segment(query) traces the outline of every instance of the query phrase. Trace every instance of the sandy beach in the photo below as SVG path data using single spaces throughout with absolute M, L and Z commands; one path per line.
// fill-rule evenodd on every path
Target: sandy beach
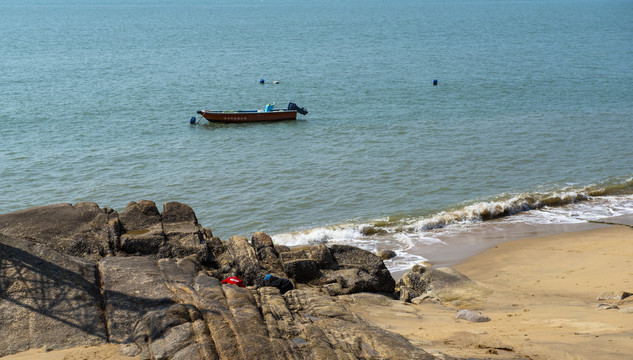
M 349 308 L 378 326 L 399 333 L 429 352 L 438 352 L 466 358 L 517 359 L 629 359 L 633 353 L 633 312 L 633 296 L 620 301 L 610 300 L 599 301 L 598 296 L 605 292 L 633 292 L 633 228 L 622 225 L 608 225 L 597 229 L 542 236 L 501 243 L 465 260 L 453 268 L 493 291 L 482 301 L 479 311 L 491 318 L 490 322 L 474 323 L 455 319 L 456 310 L 436 303 L 407 304 L 394 300 L 377 303 L 373 297 L 366 301 L 350 301 Z M 6 357 L 6 359 L 129 359 L 119 354 L 117 344 L 55 351 L 36 349 Z M 614 304 L 619 308 L 599 309 L 601 303 Z
M 121 354 L 118 344 L 106 344 L 108 345 L 78 347 L 66 349 L 49 351 L 43 348 L 33 349 L 23 352 L 3 357 L 0 358 L 4 359 L 27 360 L 103 360 L 107 359 L 120 360 L 129 359 L 127 360 L 140 359 L 140 357 L 128 357 Z
M 364 313 L 367 319 L 387 329 L 400 333 L 430 352 L 436 351 L 456 356 L 501 359 L 630 359 L 633 353 L 633 313 L 624 312 L 633 309 L 633 296 L 620 301 L 598 301 L 598 296 L 607 291 L 633 291 L 633 229 L 628 226 L 612 225 L 598 229 L 565 233 L 506 242 L 469 258 L 454 268 L 493 291 L 482 304 L 479 311 L 491 318 L 491 322 L 475 323 L 455 319 L 457 310 L 431 303 L 402 304 L 386 311 L 379 308 Z M 600 303 L 616 304 L 620 309 L 601 310 L 597 308 Z

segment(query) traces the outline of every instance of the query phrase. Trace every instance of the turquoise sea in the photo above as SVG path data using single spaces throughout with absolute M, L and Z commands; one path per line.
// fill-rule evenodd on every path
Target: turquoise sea
M 51 203 L 90 201 L 121 211 L 130 201 L 153 200 L 158 204 L 177 200 L 193 207 L 201 224 L 223 239 L 265 230 L 279 243 L 294 244 L 322 242 L 354 244 L 368 249 L 391 248 L 400 256 L 388 264 L 394 270 L 424 258 L 424 252 L 413 254 L 408 249 L 442 241 L 443 233 L 457 233 L 498 220 L 540 224 L 575 223 L 633 212 L 633 0 L 316 1 L 254 0 L 3 0 L 0 4 L 0 213 Z M 188 121 L 201 109 L 262 109 L 268 102 L 284 108 L 290 100 L 310 111 L 296 121 L 263 124 L 221 125 Z

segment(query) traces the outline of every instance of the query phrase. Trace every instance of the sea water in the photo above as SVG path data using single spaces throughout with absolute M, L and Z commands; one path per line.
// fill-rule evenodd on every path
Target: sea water
M 367 249 L 392 248 L 400 255 L 388 265 L 394 270 L 423 259 L 425 253 L 412 254 L 408 249 L 442 241 L 442 233 L 459 233 L 498 219 L 542 224 L 586 221 L 633 212 L 633 4 L 627 0 L 332 1 L 104 0 L 3 0 L 0 4 L 0 213 L 51 203 L 91 201 L 121 212 L 130 201 L 180 202 L 191 205 L 201 224 L 223 239 L 264 230 L 278 242 L 291 245 L 322 242 L 358 245 Z M 310 111 L 296 121 L 262 124 L 209 124 L 203 119 L 189 120 L 199 110 L 263 109 L 269 102 L 282 109 L 290 100 Z

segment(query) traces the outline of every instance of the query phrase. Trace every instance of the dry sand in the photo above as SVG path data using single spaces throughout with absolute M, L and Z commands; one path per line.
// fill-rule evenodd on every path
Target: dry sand
M 375 298 L 350 304 L 350 308 L 374 324 L 403 335 L 429 352 L 438 352 L 468 358 L 515 359 L 633 359 L 633 314 L 621 312 L 617 309 L 597 310 L 598 296 L 605 291 L 633 291 L 633 231 L 630 227 L 613 225 L 600 229 L 531 238 L 502 243 L 468 259 L 454 268 L 493 291 L 486 299 L 479 310 L 491 318 L 491 322 L 475 323 L 455 319 L 456 310 L 435 303 L 408 304 L 388 299 L 377 304 Z M 117 344 L 46 352 L 40 348 L 6 357 L 6 359 L 69 359 L 129 359 L 119 354 Z M 618 303 L 621 308 L 633 307 L 633 296 Z
M 633 296 L 621 301 L 597 301 L 598 296 L 606 291 L 627 291 L 633 293 L 633 229 L 626 226 L 609 226 L 601 229 L 524 239 L 503 243 L 468 259 L 454 268 L 493 291 L 485 300 L 480 311 L 491 318 L 490 322 L 472 323 L 454 318 L 457 310 L 430 303 L 400 305 L 387 309 L 378 307 L 359 313 L 372 322 L 392 331 L 398 332 L 431 352 L 440 352 L 455 356 L 500 359 L 633 359 L 633 313 L 624 313 L 617 309 L 597 310 L 597 305 L 602 302 L 617 303 L 621 309 L 633 307 Z
M 127 357 L 122 355 L 119 350 L 119 345 L 115 344 L 106 344 L 108 345 L 79 347 L 60 350 L 47 351 L 45 348 L 35 349 L 31 349 L 27 351 L 3 357 L 1 358 L 4 360 L 87 360 L 103 360 L 107 359 L 118 360 L 128 360 L 141 359 L 138 357 Z

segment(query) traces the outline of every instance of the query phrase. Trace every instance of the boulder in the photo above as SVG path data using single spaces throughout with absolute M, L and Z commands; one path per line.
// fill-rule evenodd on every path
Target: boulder
M 341 270 L 337 270 L 333 272 L 326 273 L 326 278 L 334 280 L 342 286 L 343 290 L 340 294 L 346 294 L 363 291 L 392 293 L 394 291 L 395 281 L 381 259 L 375 255 L 368 251 L 350 246 L 338 245 L 333 245 L 330 249 L 331 254 Z
M 317 244 L 319 245 L 306 247 L 280 253 L 280 259 L 282 263 L 297 260 L 312 260 L 319 269 L 328 269 L 335 270 L 339 268 L 339 266 L 331 252 L 330 248 L 323 244 Z
M 247 286 L 263 283 L 263 279 L 268 272 L 260 264 L 254 248 L 244 236 L 234 236 L 224 243 L 224 247 L 225 251 L 217 257 L 218 266 L 220 267 L 221 276 L 237 276 L 241 278 Z
M 376 252 L 376 256 L 377 256 L 383 260 L 388 260 L 393 258 L 397 256 L 397 255 L 394 250 L 389 250 L 381 249 Z
M 252 235 L 251 242 L 251 243 L 257 252 L 258 251 L 263 248 L 272 247 L 274 247 L 274 245 L 271 237 L 263 232 L 257 232 Z
M 303 283 L 307 283 L 313 280 L 320 278 L 322 274 L 319 270 L 315 261 L 307 259 L 300 259 L 288 261 L 283 263 L 283 270 L 287 276 L 294 279 L 295 281 Z
M 611 310 L 613 309 L 618 310 L 619 308 L 618 306 L 613 304 L 609 304 L 601 303 L 596 306 L 596 310 Z
M 619 301 L 624 299 L 632 295 L 633 295 L 633 294 L 625 291 L 605 291 L 600 294 L 597 298 L 598 301 L 613 300 Z
M 276 249 L 271 237 L 263 232 L 257 232 L 252 235 L 251 243 L 256 252 L 260 265 L 270 273 L 279 273 L 283 271 L 279 258 L 279 254 Z
M 421 296 L 427 298 L 437 300 L 444 304 L 459 308 L 464 308 L 468 307 L 476 309 L 480 308 L 486 296 L 490 294 L 491 290 L 473 281 L 464 275 L 451 268 L 434 268 L 418 265 L 414 265 L 398 282 L 396 286 L 396 291 L 400 293 L 401 300 L 406 301 L 410 301 L 414 298 Z
M 308 246 L 280 253 L 279 258 L 286 275 L 300 283 L 307 283 L 314 286 L 323 286 L 330 295 L 337 295 L 368 291 L 373 292 L 385 292 L 390 293 L 394 291 L 395 282 L 382 260 L 370 252 L 350 246 L 334 245 L 329 248 L 323 244 Z
M 154 202 L 146 200 L 140 200 L 138 203 L 133 201 L 129 203 L 124 211 L 119 214 L 120 220 L 126 232 L 130 233 L 141 230 L 152 229 L 156 227 L 161 227 L 161 215 Z
M 97 204 L 89 202 L 81 202 L 74 205 L 65 203 L 40 206 L 5 214 L 0 214 L 0 233 L 15 238 L 29 239 L 48 246 L 57 251 L 71 255 L 100 257 L 112 252 L 111 248 L 117 243 L 120 232 L 120 224 L 116 220 L 118 215 L 115 211 L 106 208 L 100 209 Z
M 279 254 L 282 254 L 280 253 L 291 251 L 291 249 L 290 247 L 285 245 L 281 245 L 275 244 L 274 247 L 275 251 Z
M 198 222 L 195 214 L 192 208 L 188 205 L 176 202 L 168 202 L 163 205 L 164 209 L 161 215 L 163 231 L 167 240 L 159 252 L 160 257 L 176 257 L 181 258 L 193 254 L 197 255 L 202 263 L 206 265 L 211 265 L 215 260 L 211 243 L 212 233 L 210 229 L 203 228 Z
M 463 309 L 465 310 L 461 310 L 456 314 L 455 318 L 458 319 L 462 319 L 471 322 L 487 322 L 491 320 L 488 316 L 485 315 L 478 311 L 468 310 L 470 309 Z
M 350 246 L 334 245 L 329 248 L 323 244 L 308 246 L 280 253 L 279 257 L 285 274 L 299 283 L 306 283 L 316 286 L 323 286 L 330 295 L 337 295 L 368 291 L 369 292 L 385 292 L 390 293 L 394 291 L 395 282 L 382 260 L 370 252 Z
M 124 211 L 119 214 L 119 219 L 122 225 L 124 233 L 121 236 L 120 245 L 121 243 L 120 251 L 128 254 L 143 255 L 157 254 L 164 244 L 166 240 L 162 225 L 160 213 L 153 201 L 142 200 L 137 203 L 133 201 L 129 203 Z
M 355 268 L 350 268 L 333 271 L 329 270 L 323 270 L 323 277 L 324 287 L 330 295 L 340 295 L 351 294 L 361 292 L 374 292 L 393 293 L 393 285 L 383 283 L 376 277 L 361 269 Z
M 163 211 L 161 214 L 161 219 L 163 224 L 167 224 L 186 223 L 198 224 L 198 221 L 194 211 L 190 206 L 182 203 L 176 202 L 168 202 L 163 205 Z

